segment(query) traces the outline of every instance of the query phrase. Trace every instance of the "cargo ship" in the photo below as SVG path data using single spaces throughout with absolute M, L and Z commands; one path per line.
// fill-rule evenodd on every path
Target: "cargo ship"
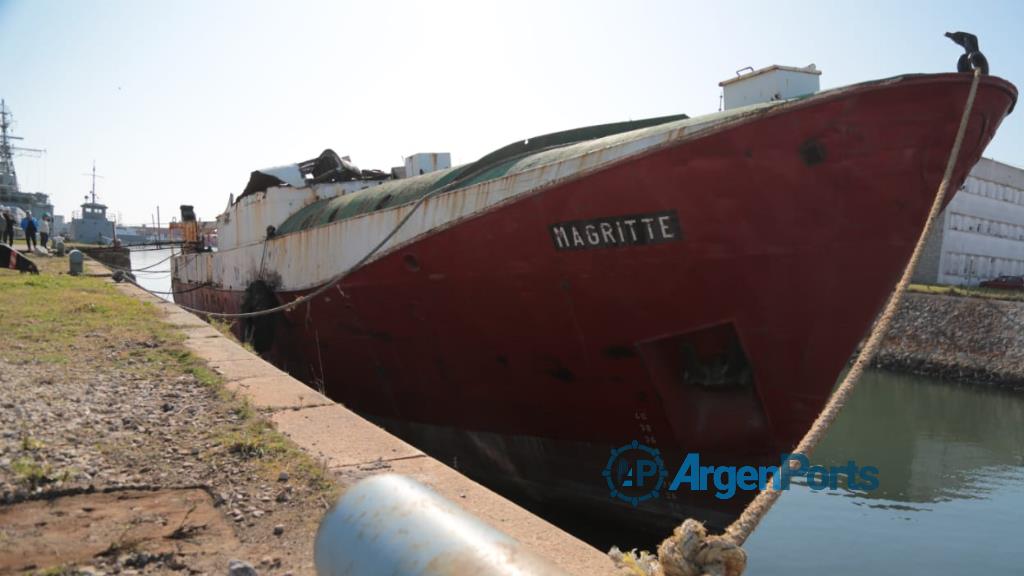
M 601 473 L 611 450 L 634 440 L 658 449 L 666 463 L 678 465 L 683 453 L 700 452 L 702 463 L 772 463 L 802 436 L 825 402 L 837 377 L 883 304 L 907 262 L 942 177 L 973 77 L 966 73 L 905 75 L 818 92 L 818 69 L 773 66 L 724 82 L 724 110 L 695 118 L 682 115 L 586 127 L 519 141 L 465 166 L 367 173 L 329 151 L 309 162 L 254 172 L 246 188 L 218 218 L 219 252 L 194 247 L 173 260 L 175 301 L 204 312 L 235 313 L 268 310 L 303 298 L 291 309 L 235 322 L 236 333 L 272 362 L 466 474 L 541 511 L 555 507 L 663 530 L 689 515 L 722 526 L 744 507 L 748 494 L 721 502 L 708 493 L 665 494 L 637 506 L 611 497 Z M 954 174 L 958 188 L 1016 102 L 1017 88 L 998 77 L 983 75 Z

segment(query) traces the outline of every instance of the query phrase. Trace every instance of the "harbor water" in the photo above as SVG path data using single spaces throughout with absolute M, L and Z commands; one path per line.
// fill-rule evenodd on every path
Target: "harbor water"
M 160 248 L 149 246 L 131 247 L 131 269 L 138 270 L 135 274 L 137 282 L 146 289 L 166 293 L 171 292 L 170 261 L 171 254 L 177 248 Z M 169 294 L 157 294 L 167 300 L 173 301 L 173 297 Z
M 908 375 L 876 371 L 867 373 L 810 461 L 828 466 L 842 466 L 849 460 L 879 468 L 879 488 L 871 493 L 842 490 L 813 492 L 805 486 L 795 486 L 785 493 L 745 545 L 750 559 L 749 574 L 788 576 L 808 567 L 830 574 L 920 574 L 945 575 L 976 573 L 1006 574 L 1022 572 L 1018 550 L 1024 530 L 1020 524 L 1024 507 L 1024 394 L 955 384 Z
M 750 563 L 748 575 L 788 576 L 808 567 L 834 575 L 918 573 L 945 575 L 972 573 L 1017 573 L 1022 569 L 1016 550 L 1024 531 L 1020 524 L 1024 509 L 1024 394 L 977 386 L 958 385 L 933 379 L 881 371 L 867 373 L 811 461 L 826 466 L 843 466 L 849 461 L 878 468 L 879 488 L 870 493 L 845 489 L 813 491 L 796 480 L 746 543 Z M 140 284 L 152 290 L 170 291 L 170 249 L 137 248 L 132 250 L 132 268 L 153 267 L 136 275 Z M 628 534 L 621 534 L 621 544 L 653 548 L 658 542 L 638 543 Z M 602 481 L 597 471 L 594 481 Z

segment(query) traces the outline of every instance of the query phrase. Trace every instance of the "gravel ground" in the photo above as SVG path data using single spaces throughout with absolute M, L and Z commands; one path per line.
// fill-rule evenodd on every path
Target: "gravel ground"
M 216 376 L 183 350 L 173 330 L 155 319 L 154 309 L 120 294 L 96 279 L 82 279 L 84 307 L 59 279 L 12 277 L 0 275 L 0 290 L 10 289 L 11 301 L 25 303 L 25 298 L 49 298 L 54 309 L 20 318 L 17 328 L 0 333 L 0 571 L 60 573 L 227 573 L 230 560 L 245 560 L 263 574 L 313 574 L 312 547 L 317 522 L 337 490 L 322 469 L 271 428 L 261 416 L 222 390 Z M 92 549 L 84 543 L 110 531 L 100 519 L 93 523 L 95 534 L 83 533 L 80 549 L 62 552 L 56 566 L 34 563 L 30 552 L 42 536 L 12 528 L 19 512 L 47 500 L 55 505 L 70 498 L 108 498 L 122 493 L 129 510 L 115 521 L 126 523 L 101 554 L 82 555 Z M 188 489 L 205 497 L 227 536 L 212 538 L 214 525 L 188 523 L 194 508 L 173 512 L 174 498 L 163 498 L 160 510 L 146 516 L 147 500 L 131 500 L 141 493 L 159 494 Z M 133 528 L 154 520 L 167 532 L 159 537 L 132 538 Z M 72 311 L 89 318 L 67 321 L 65 327 L 48 325 Z M 48 289 L 65 290 L 57 302 Z M 0 326 L 13 321 L 0 310 Z M 76 504 L 74 509 L 92 512 L 92 506 Z M 44 335 L 35 340 L 26 340 L 26 334 Z M 35 531 L 48 529 L 42 520 Z
M 1024 390 L 1024 302 L 958 296 L 909 293 L 897 314 L 875 362 L 879 367 L 922 374 L 969 383 L 991 384 Z

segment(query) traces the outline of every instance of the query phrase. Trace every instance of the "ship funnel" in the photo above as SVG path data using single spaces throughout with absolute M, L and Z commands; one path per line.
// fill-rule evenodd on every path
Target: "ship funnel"
M 753 104 L 782 100 L 809 95 L 820 90 L 820 72 L 813 63 L 803 68 L 775 65 L 756 70 L 750 67 L 737 71 L 737 76 L 718 83 L 723 89 L 724 110 L 727 110 Z

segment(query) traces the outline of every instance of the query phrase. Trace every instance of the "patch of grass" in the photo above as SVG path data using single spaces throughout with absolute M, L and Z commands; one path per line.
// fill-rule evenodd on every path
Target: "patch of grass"
M 0 293 L 4 293 L 4 304 L 0 309 L 0 324 L 6 327 L 0 337 L 0 344 L 7 342 L 26 342 L 32 345 L 20 347 L 6 346 L 3 355 L 8 361 L 63 364 L 69 362 L 69 347 L 83 354 L 109 354 L 111 344 L 127 341 L 164 341 L 174 337 L 171 328 L 158 320 L 158 313 L 152 304 L 125 296 L 101 278 L 66 275 L 67 258 L 32 258 L 40 268 L 41 275 L 22 274 L 8 270 L 0 270 Z
M 56 479 L 51 476 L 52 472 L 52 468 L 47 464 L 41 464 L 30 458 L 23 457 L 15 460 L 11 463 L 11 469 L 14 474 L 17 481 L 27 486 L 30 490 L 34 490 L 38 487 L 52 482 Z
M 64 365 L 68 363 L 69 359 L 66 354 L 58 353 L 45 353 L 37 356 L 36 359 L 39 363 L 46 364 L 59 364 Z
M 24 435 L 22 439 L 21 446 L 22 451 L 36 451 L 42 449 L 46 445 L 40 440 L 32 437 L 28 435 Z
M 233 320 L 230 321 L 218 318 L 209 318 L 207 321 L 212 327 L 226 337 L 238 343 L 238 339 L 232 331 L 237 321 Z
M 325 462 L 317 462 L 304 454 L 301 454 L 302 458 L 299 458 L 290 463 L 292 468 L 296 471 L 298 476 L 305 479 L 309 487 L 323 493 L 328 502 L 333 502 L 340 494 L 339 488 L 333 480 Z
M 251 418 L 243 422 L 239 428 L 228 433 L 222 439 L 222 443 L 230 451 L 249 459 L 270 457 L 275 458 L 287 453 L 291 447 L 290 443 L 284 435 L 273 429 L 269 423 L 261 418 Z
M 1013 301 L 1024 301 L 1024 291 L 1006 290 L 978 287 L 969 287 L 941 285 L 911 284 L 908 288 L 909 292 L 946 295 L 965 297 L 972 297 Z
M 243 420 L 247 420 L 255 417 L 256 413 L 249 401 L 245 399 L 237 399 L 233 411 L 237 417 Z
M 85 313 L 89 314 L 93 313 L 100 314 L 104 314 L 110 312 L 109 308 L 92 302 L 87 302 L 79 305 L 72 309 L 72 313 L 79 314 Z
M 209 388 L 218 389 L 223 386 L 223 378 L 216 372 L 208 367 L 203 360 L 181 345 L 165 345 L 155 353 L 167 358 L 168 361 L 174 363 L 179 370 L 183 373 L 191 375 L 201 384 Z

